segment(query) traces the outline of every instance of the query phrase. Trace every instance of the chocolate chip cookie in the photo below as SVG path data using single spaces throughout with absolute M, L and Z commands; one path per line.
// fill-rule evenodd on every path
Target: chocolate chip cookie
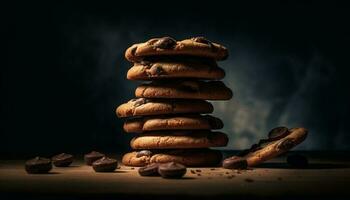
M 151 132 L 140 135 L 135 137 L 131 140 L 130 145 L 133 149 L 177 149 L 198 148 L 219 147 L 223 147 L 227 145 L 228 139 L 227 135 L 223 133 L 219 132 L 203 131 L 160 131 L 158 132 Z
M 226 87 L 224 83 L 219 81 L 211 81 L 207 82 L 203 81 L 187 80 L 175 80 L 171 81 L 154 81 L 150 83 L 140 85 L 135 92 L 136 97 L 153 98 L 159 98 L 192 99 L 215 100 L 227 100 L 232 98 L 233 94 L 231 90 L 227 87 Z
M 209 113 L 213 112 L 213 108 L 212 104 L 206 101 L 202 100 L 190 100 L 192 101 L 177 99 L 179 100 L 173 99 L 166 99 L 168 100 L 160 99 L 156 99 L 136 98 L 138 99 L 133 99 L 121 105 L 116 109 L 116 113 L 118 117 L 128 117 L 139 116 L 160 115 L 167 114 L 190 113 Z
M 176 41 L 176 40 L 170 37 L 163 37 L 161 38 L 155 38 L 151 39 L 146 42 L 133 45 L 126 50 L 125 55 L 126 59 L 132 62 L 138 62 L 147 59 L 147 57 L 158 56 L 162 55 L 171 56 L 191 56 L 203 58 L 209 58 L 217 60 L 225 60 L 228 56 L 228 52 L 227 48 L 219 44 L 210 41 L 203 37 L 196 37 L 180 41 Z
M 192 115 L 166 115 L 149 117 L 133 118 L 126 121 L 125 122 L 123 127 L 125 132 L 141 133 L 146 131 L 169 130 L 196 130 L 215 129 L 219 129 L 223 128 L 223 122 L 218 118 L 208 115 L 190 114 Z
M 303 128 L 294 128 L 285 130 L 278 126 L 279 130 L 274 130 L 269 133 L 274 132 L 274 136 L 278 135 L 278 137 L 270 137 L 269 139 L 263 140 L 257 144 L 252 146 L 252 148 L 248 150 L 242 155 L 239 155 L 247 160 L 248 166 L 255 166 L 265 161 L 273 158 L 279 155 L 288 151 L 297 145 L 304 141 L 308 133 L 307 129 Z M 273 134 L 269 134 L 269 136 L 271 135 Z
M 149 154 L 140 154 L 136 151 L 125 154 L 122 159 L 122 164 L 129 166 L 134 166 L 138 167 L 141 166 L 145 166 L 151 163 L 158 163 L 177 162 L 182 164 L 186 166 L 217 166 L 221 162 L 222 156 L 221 151 L 217 150 L 205 149 L 184 149 L 168 150 L 146 150 L 150 152 Z
M 148 62 L 134 63 L 134 66 L 129 69 L 127 75 L 127 79 L 132 80 L 152 80 L 159 79 L 182 78 L 190 78 L 205 79 L 218 80 L 224 78 L 225 74 L 224 70 L 217 66 L 215 62 L 211 62 L 209 63 L 205 62 L 183 61 L 158 61 L 156 62 Z

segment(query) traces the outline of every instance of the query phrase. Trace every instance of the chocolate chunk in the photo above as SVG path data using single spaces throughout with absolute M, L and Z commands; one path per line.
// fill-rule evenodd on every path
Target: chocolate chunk
M 283 150 L 287 151 L 287 150 L 291 149 L 294 145 L 294 141 L 290 138 L 287 138 L 283 140 L 277 144 L 277 148 Z
M 35 157 L 34 159 L 28 160 L 25 164 L 25 169 L 27 173 L 32 174 L 40 174 L 47 173 L 52 169 L 52 165 L 51 160 L 46 158 L 40 157 Z
M 230 169 L 246 169 L 248 166 L 247 160 L 241 157 L 235 156 L 231 156 L 233 157 L 230 157 L 224 160 L 222 164 L 223 168 Z
M 199 43 L 206 44 L 213 50 L 211 51 L 215 51 L 217 50 L 215 46 L 214 46 L 212 42 L 203 37 L 195 37 L 190 39 L 192 40 Z
M 63 153 L 56 155 L 52 157 L 52 161 L 55 166 L 58 167 L 68 167 L 73 161 L 73 156 L 70 154 Z
M 150 67 L 154 64 L 152 62 L 144 60 L 140 61 L 140 64 L 146 66 Z
M 94 161 L 92 165 L 94 170 L 97 172 L 111 172 L 115 171 L 115 170 L 118 166 L 118 161 L 114 159 L 103 156 L 102 158 L 95 161 Z
M 164 71 L 162 67 L 163 66 L 157 65 L 155 66 L 153 66 L 149 71 L 150 75 L 149 73 L 150 76 L 160 75 L 164 73 Z
M 158 172 L 159 163 L 151 163 L 146 166 L 142 167 L 139 168 L 138 173 L 142 176 L 159 176 L 160 174 Z
M 298 168 L 307 168 L 308 164 L 308 160 L 305 156 L 298 154 L 294 154 L 296 155 L 289 155 L 287 158 L 287 162 L 291 167 Z
M 88 165 L 92 165 L 94 161 L 95 161 L 105 156 L 105 155 L 99 152 L 93 151 L 89 153 L 84 155 L 84 159 L 86 164 Z
M 183 177 L 186 173 L 187 170 L 185 166 L 181 164 L 173 162 L 168 162 L 170 163 L 165 163 L 160 165 L 158 169 L 159 174 L 164 178 L 179 178 Z
M 270 141 L 273 141 L 281 139 L 289 135 L 290 133 L 288 129 L 289 128 L 283 127 L 277 127 L 273 129 L 268 133 L 268 137 Z
M 172 39 L 174 38 L 168 37 L 164 37 L 159 39 L 157 39 L 159 40 L 153 43 L 153 47 L 163 49 L 169 49 L 173 48 L 176 44 L 176 40 Z
M 152 154 L 152 152 L 148 150 L 143 150 L 138 152 L 137 151 L 136 157 L 138 158 L 144 156 L 151 156 Z

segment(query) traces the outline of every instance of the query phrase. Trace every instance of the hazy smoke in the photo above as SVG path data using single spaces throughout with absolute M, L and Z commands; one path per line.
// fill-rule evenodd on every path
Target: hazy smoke
M 241 149 L 249 146 L 266 136 L 269 130 L 277 126 L 298 127 L 307 127 L 310 132 L 308 139 L 298 148 L 303 149 L 348 149 L 350 145 L 346 143 L 345 114 L 338 111 L 342 108 L 330 106 L 328 100 L 332 94 L 332 89 L 336 76 L 332 63 L 320 56 L 317 51 L 303 55 L 293 52 L 280 52 L 271 45 L 259 42 L 255 43 L 251 38 L 238 34 L 233 37 L 226 35 L 221 35 L 209 30 L 205 34 L 196 32 L 196 27 L 186 27 L 188 32 L 193 29 L 193 35 L 200 34 L 205 36 L 214 41 L 219 41 L 225 44 L 229 49 L 231 54 L 228 60 L 218 64 L 225 69 L 227 75 L 224 81 L 234 92 L 234 98 L 229 101 L 214 101 L 215 110 L 213 114 L 223 119 L 225 126 L 223 131 L 229 135 L 230 141 L 227 149 Z M 89 23 L 89 27 L 85 27 L 86 37 L 96 42 L 91 54 L 97 60 L 97 64 L 92 81 L 88 84 L 91 91 L 91 104 L 96 103 L 96 118 L 105 126 L 115 123 L 115 117 L 105 117 L 106 113 L 113 113 L 114 107 L 133 97 L 134 89 L 138 83 L 125 80 L 126 71 L 131 66 L 123 57 L 124 50 L 133 43 L 144 41 L 151 37 L 159 36 L 159 31 L 155 35 L 151 24 L 145 24 L 141 27 L 126 24 L 110 25 Z M 163 32 L 172 32 L 171 36 L 178 38 L 187 37 L 174 26 L 171 30 L 167 29 Z M 101 100 L 100 98 L 108 96 L 108 100 Z M 81 35 L 72 39 L 77 40 Z M 335 122 L 334 118 L 340 119 Z

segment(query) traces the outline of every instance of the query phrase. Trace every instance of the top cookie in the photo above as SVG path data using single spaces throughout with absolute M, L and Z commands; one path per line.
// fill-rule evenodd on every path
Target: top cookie
M 227 48 L 219 44 L 211 42 L 203 37 L 195 37 L 190 39 L 186 39 L 181 41 L 177 41 L 170 37 L 164 37 L 160 38 L 155 38 L 151 39 L 144 43 L 135 44 L 130 47 L 126 50 L 125 55 L 126 59 L 132 62 L 139 62 L 143 60 L 147 57 L 158 56 L 162 55 L 163 56 L 169 55 L 174 56 L 190 56 L 210 58 L 216 60 L 225 60 L 228 56 L 228 52 Z

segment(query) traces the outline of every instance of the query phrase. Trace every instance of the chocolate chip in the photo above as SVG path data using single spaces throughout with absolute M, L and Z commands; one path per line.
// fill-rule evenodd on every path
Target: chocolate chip
M 201 170 L 197 169 L 196 172 L 203 172 Z
M 94 170 L 97 172 L 111 172 L 115 171 L 115 170 L 118 166 L 118 161 L 114 159 L 103 156 L 102 158 L 95 161 L 94 161 L 92 165 Z
M 34 159 L 28 160 L 25 164 L 25 170 L 30 174 L 40 174 L 47 173 L 52 169 L 52 165 L 51 160 L 46 158 L 40 157 L 35 157 Z
M 235 156 L 231 156 L 233 157 L 230 157 L 224 160 L 222 164 L 223 168 L 230 169 L 246 169 L 248 165 L 247 160 L 241 157 Z
M 52 161 L 55 166 L 58 167 L 68 167 L 73 161 L 73 156 L 70 154 L 63 153 L 56 155 L 52 157 Z
M 139 168 L 138 173 L 142 176 L 159 176 L 160 174 L 158 172 L 159 163 L 152 163 L 147 165 L 143 167 L 141 167 Z
M 148 150 L 142 150 L 136 153 L 136 155 L 137 158 L 144 156 L 151 156 L 152 154 L 152 152 Z
M 283 140 L 278 144 L 277 143 L 277 148 L 285 151 L 290 149 L 294 146 L 294 142 L 291 138 L 287 138 Z
M 197 173 L 193 170 L 191 170 L 189 171 L 193 174 Z
M 150 75 L 152 76 L 159 75 L 163 74 L 164 70 L 163 71 L 162 66 L 158 65 L 154 66 L 149 70 Z
M 195 37 L 190 39 L 196 42 L 208 45 L 213 51 L 216 51 L 217 50 L 215 46 L 214 46 L 212 42 L 203 37 Z
M 281 139 L 289 135 L 290 133 L 288 129 L 289 128 L 283 127 L 277 127 L 273 129 L 268 133 L 268 137 L 270 141 L 273 141 Z
M 296 155 L 289 155 L 287 158 L 287 162 L 291 167 L 298 168 L 307 168 L 308 164 L 308 160 L 305 156 L 298 154 L 294 154 Z
M 170 37 L 164 37 L 157 40 L 157 41 L 153 43 L 153 47 L 163 49 L 169 49 L 173 48 L 176 44 L 176 40 Z
M 99 152 L 93 151 L 89 153 L 84 155 L 84 160 L 87 165 L 92 165 L 94 161 L 95 161 L 105 156 L 105 155 Z
M 140 64 L 146 66 L 150 67 L 154 64 L 152 62 L 144 60 L 140 61 Z
M 179 178 L 183 177 L 186 173 L 187 170 L 185 166 L 179 163 L 173 162 L 168 162 L 170 163 L 161 164 L 158 169 L 159 174 L 164 178 Z

